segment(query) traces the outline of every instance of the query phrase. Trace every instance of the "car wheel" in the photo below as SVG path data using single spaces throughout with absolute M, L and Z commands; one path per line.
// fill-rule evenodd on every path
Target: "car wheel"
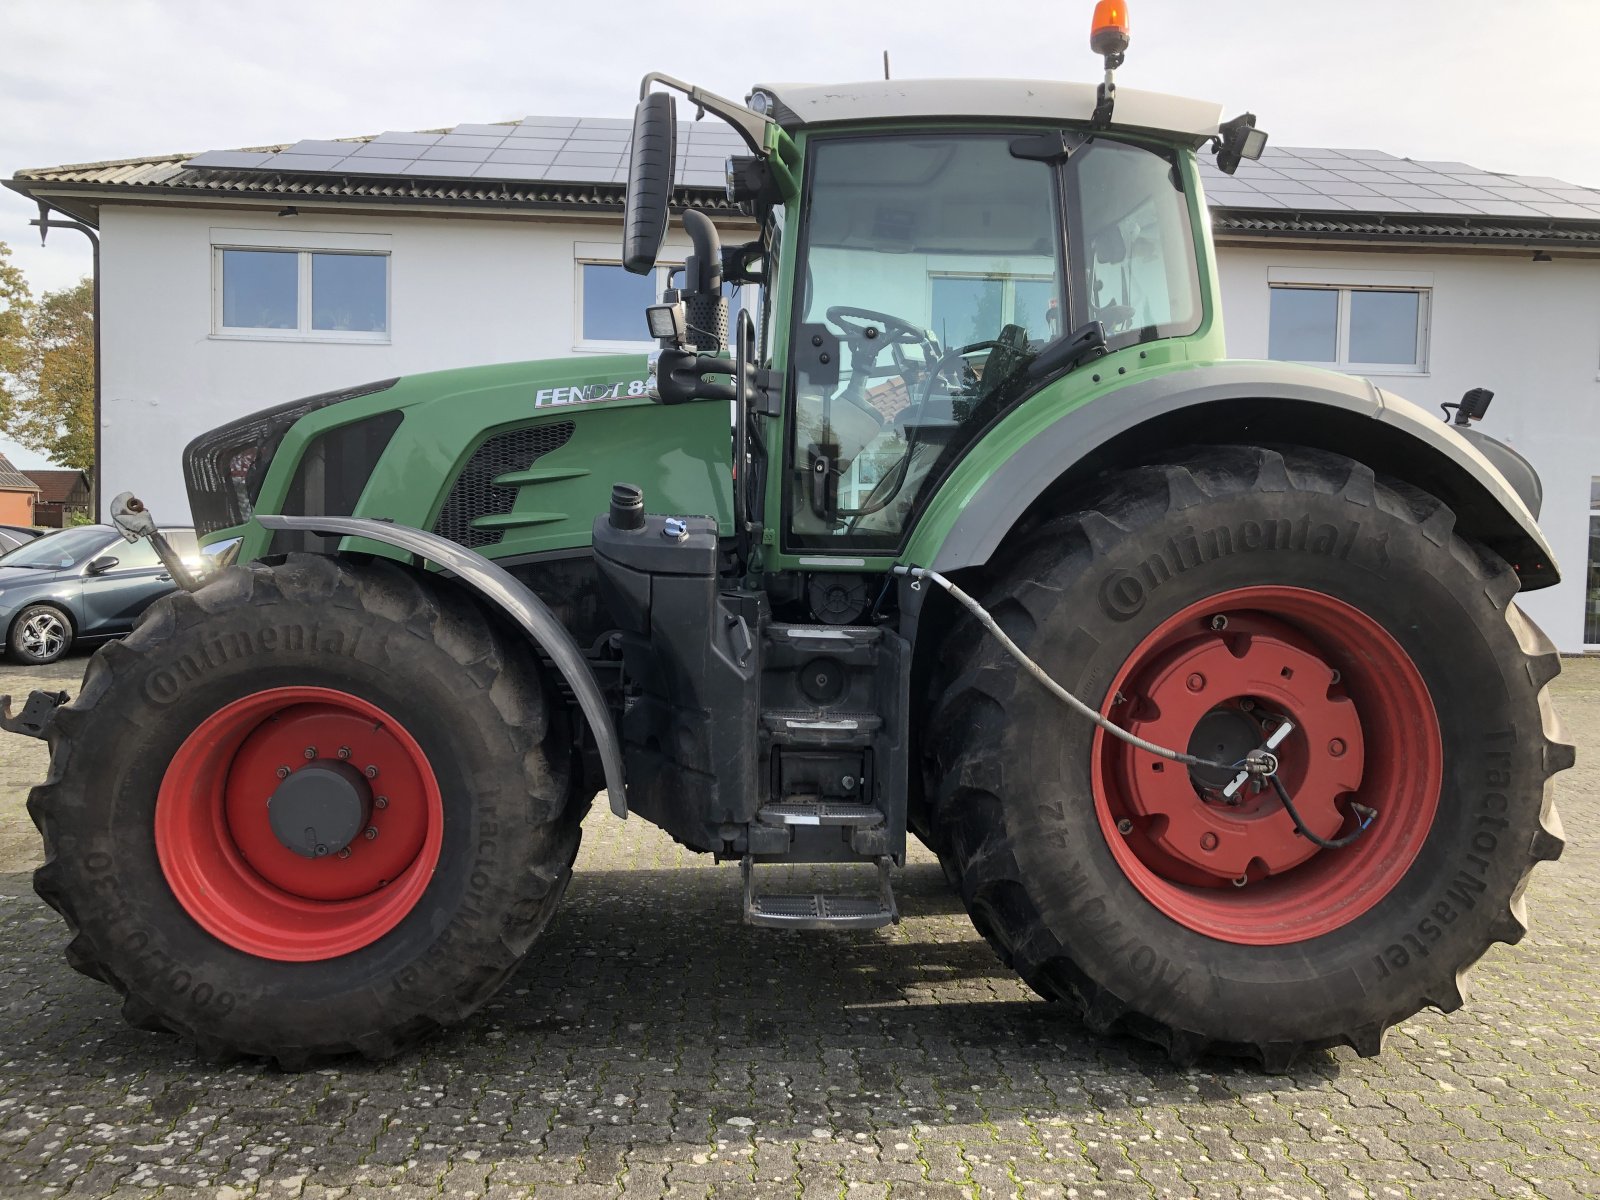
M 70 647 L 74 638 L 71 622 L 63 611 L 49 604 L 36 604 L 24 608 L 13 622 L 8 641 L 11 656 L 15 661 L 30 665 L 44 665 L 55 661 L 63 656 Z

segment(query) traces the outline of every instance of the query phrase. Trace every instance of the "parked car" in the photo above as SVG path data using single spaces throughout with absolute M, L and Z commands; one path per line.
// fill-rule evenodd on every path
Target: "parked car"
M 38 537 L 46 531 L 42 529 L 19 525 L 0 525 L 0 555 Z
M 175 584 L 148 541 L 129 544 L 109 525 L 87 525 L 49 533 L 0 555 L 0 627 L 9 656 L 17 662 L 36 666 L 59 659 L 74 643 L 102 641 L 129 633 L 136 617 L 157 598 L 175 589 Z M 202 561 L 195 533 L 191 528 L 163 528 L 162 532 L 188 565 L 198 571 Z

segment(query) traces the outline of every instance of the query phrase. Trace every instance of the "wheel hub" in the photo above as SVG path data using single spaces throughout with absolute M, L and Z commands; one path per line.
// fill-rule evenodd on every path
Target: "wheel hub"
M 1281 782 L 1307 830 L 1326 841 L 1341 840 L 1357 828 L 1356 802 L 1379 814 L 1371 829 L 1340 848 L 1321 848 L 1301 834 L 1274 787 L 1258 777 L 1226 795 L 1237 770 L 1186 768 L 1098 733 L 1095 738 L 1094 792 L 1102 828 L 1114 858 L 1137 890 L 1171 918 L 1203 934 L 1248 945 L 1293 942 L 1335 929 L 1377 903 L 1406 872 L 1428 834 L 1440 798 L 1442 747 L 1432 700 L 1416 667 L 1390 634 L 1363 612 L 1329 595 L 1292 586 L 1241 587 L 1198 602 L 1164 620 L 1135 648 L 1109 685 L 1104 713 L 1142 739 L 1230 765 L 1263 748 L 1285 721 L 1290 730 L 1272 749 Z
M 373 797 L 371 787 L 362 773 L 344 761 L 319 759 L 292 772 L 279 784 L 267 801 L 270 828 L 280 844 L 304 858 L 318 858 L 344 850 L 369 826 Z
M 1298 642 L 1292 632 L 1266 620 L 1235 622 L 1232 632 L 1198 636 L 1161 656 L 1143 676 L 1145 704 L 1128 728 L 1136 735 L 1163 745 L 1186 745 L 1196 754 L 1233 763 L 1263 743 L 1281 715 L 1296 727 L 1277 752 L 1281 776 L 1308 828 L 1323 838 L 1333 838 L 1347 819 L 1336 801 L 1361 786 L 1364 758 L 1361 724 L 1349 699 L 1334 692 L 1335 670 Z M 1125 785 L 1138 836 L 1202 877 L 1194 882 L 1257 881 L 1292 869 L 1318 852 L 1298 831 L 1273 790 L 1249 783 L 1227 803 L 1220 793 L 1233 773 L 1201 768 L 1185 772 L 1149 755 L 1126 760 Z

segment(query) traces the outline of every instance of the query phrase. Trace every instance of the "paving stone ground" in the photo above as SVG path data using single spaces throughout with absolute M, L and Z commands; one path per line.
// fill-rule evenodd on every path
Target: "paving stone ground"
M 1177 1071 L 1139 1042 L 1098 1037 L 1018 984 L 975 934 L 930 857 L 918 851 L 898 881 L 905 922 L 877 933 L 820 936 L 756 931 L 739 923 L 737 870 L 688 855 L 642 821 L 616 822 L 597 804 L 570 892 L 549 933 L 498 999 L 471 1023 L 388 1065 L 342 1064 L 294 1075 L 256 1065 L 208 1068 L 172 1041 L 123 1026 L 110 990 L 70 971 L 62 961 L 63 925 L 33 897 L 27 874 L 38 847 L 18 821 L 26 786 L 43 772 L 42 745 L 0 737 L 0 1123 L 0 1197 L 190 1195 L 220 1200 L 364 1197 L 829 1197 L 1312 1198 L 1600 1197 L 1600 907 L 1600 661 L 1569 662 L 1556 696 L 1581 756 L 1560 790 L 1569 843 L 1564 860 L 1537 873 L 1528 895 L 1534 930 L 1519 948 L 1496 947 L 1474 973 L 1469 1006 L 1455 1015 L 1423 1014 L 1393 1033 L 1378 1060 L 1333 1051 L 1279 1077 L 1219 1061 Z M 86 660 L 78 656 L 42 674 L 0 667 L 0 691 L 73 686 Z

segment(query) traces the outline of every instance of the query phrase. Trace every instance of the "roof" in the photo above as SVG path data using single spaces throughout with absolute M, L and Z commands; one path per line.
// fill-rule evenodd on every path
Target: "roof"
M 1081 122 L 1092 118 L 1097 102 L 1097 87 L 1091 84 L 1049 80 L 986 79 L 913 79 L 871 81 L 825 85 L 778 84 L 758 85 L 757 90 L 772 94 L 781 105 L 776 114 L 783 123 L 814 123 L 900 119 L 976 117 Z M 1121 87 L 1116 92 L 1113 125 L 1173 132 L 1199 139 L 1216 135 L 1222 108 L 1216 103 Z
M 13 465 L 4 455 L 0 453 L 0 490 L 13 491 L 25 490 L 36 493 L 41 490 L 28 476 L 16 469 Z
M 529 117 L 522 120 L 225 151 L 166 155 L 20 171 L 5 185 L 26 196 L 41 197 L 93 224 L 104 200 L 375 206 L 608 214 L 620 212 L 625 185 L 628 123 L 617 118 Z M 1232 177 L 1216 170 L 1209 154 L 1200 159 L 1216 234 L 1227 239 L 1306 238 L 1331 241 L 1450 242 L 1461 246 L 1600 250 L 1600 191 L 1552 178 L 1497 173 L 1459 162 L 1412 159 L 1377 150 L 1269 147 L 1259 162 L 1244 162 Z M 932 116 L 957 108 L 1065 120 L 1086 117 L 1094 89 L 1060 82 L 908 80 L 816 87 L 773 85 L 785 109 L 797 105 L 818 122 L 842 112 Z M 728 216 L 737 211 L 724 192 L 722 161 L 742 146 L 737 133 L 720 121 L 680 122 L 677 206 L 695 205 Z M 1215 122 L 1215 105 L 1120 88 L 1118 118 L 1197 130 Z
M 89 484 L 86 472 L 74 469 L 40 469 L 20 472 L 39 487 L 41 503 L 66 503 L 71 497 L 73 492 L 80 487 L 87 491 Z

